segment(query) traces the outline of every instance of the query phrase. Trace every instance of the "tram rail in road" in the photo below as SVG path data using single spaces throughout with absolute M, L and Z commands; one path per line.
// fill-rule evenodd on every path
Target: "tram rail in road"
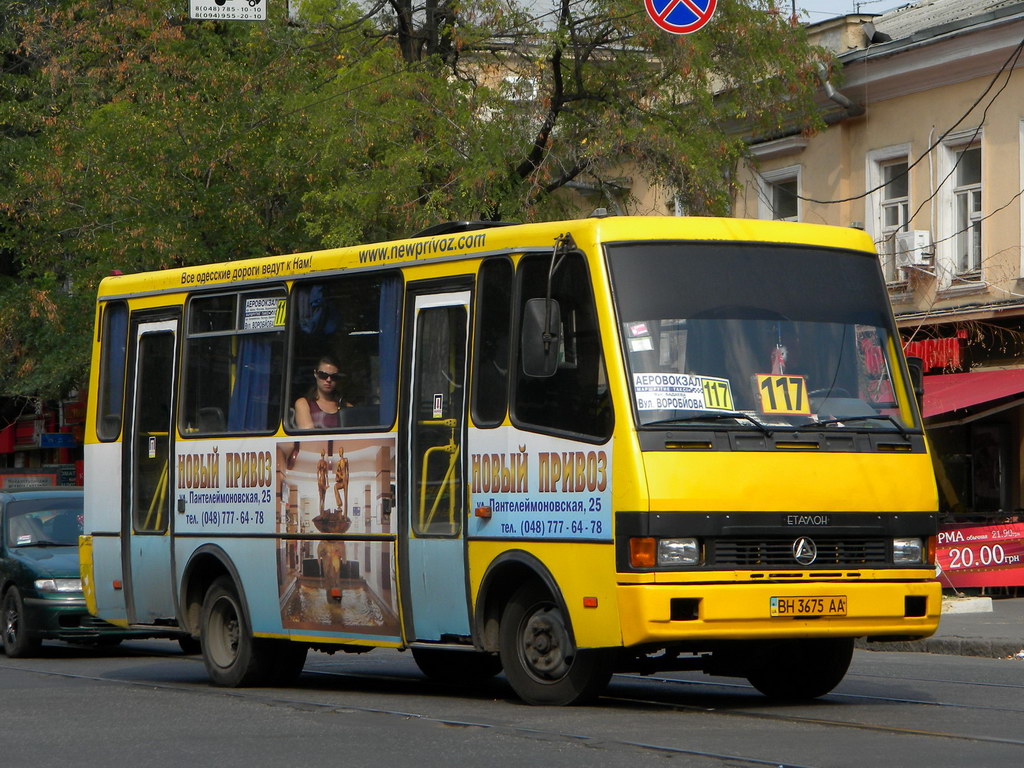
M 522 707 L 502 677 L 478 687 L 444 685 L 424 679 L 407 654 L 387 651 L 355 657 L 313 654 L 297 685 L 285 689 L 227 689 L 208 686 L 199 657 L 182 656 L 171 643 L 131 643 L 111 654 L 50 645 L 39 659 L 0 659 L 0 686 L 18 695 L 4 706 L 6 724 L 22 728 L 47 708 L 50 722 L 68 722 L 88 765 L 111 749 L 136 750 L 138 733 L 155 733 L 158 741 L 177 733 L 178 745 L 152 765 L 180 765 L 181 751 L 200 756 L 234 750 L 226 765 L 262 764 L 268 755 L 288 744 L 293 764 L 308 764 L 343 747 L 352 756 L 348 764 L 447 765 L 451 759 L 487 756 L 489 765 L 522 765 L 524 757 L 561 765 L 642 765 L 655 759 L 677 759 L 689 766 L 751 766 L 962 765 L 964 760 L 985 766 L 1017 765 L 1024 754 L 1024 738 L 1020 736 L 1024 666 L 1014 661 L 915 654 L 857 652 L 848 678 L 836 691 L 813 704 L 771 704 L 743 681 L 690 674 L 650 676 L 618 675 L 595 706 L 560 709 Z M 10 764 L 49 764 L 71 746 L 63 740 L 24 738 L 12 747 Z M 104 715 L 120 712 L 116 727 Z M 429 744 L 425 758 L 415 758 Z

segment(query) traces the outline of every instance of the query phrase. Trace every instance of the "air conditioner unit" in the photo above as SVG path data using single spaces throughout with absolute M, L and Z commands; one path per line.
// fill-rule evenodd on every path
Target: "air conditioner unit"
M 895 264 L 897 268 L 931 265 L 934 252 L 932 246 L 930 232 L 923 230 L 913 230 L 895 233 Z

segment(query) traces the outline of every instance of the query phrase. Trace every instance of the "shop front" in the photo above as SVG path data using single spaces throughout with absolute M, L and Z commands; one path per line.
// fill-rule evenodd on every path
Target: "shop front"
M 936 553 L 944 585 L 957 589 L 976 588 L 1014 589 L 1024 586 L 1024 516 L 1021 509 L 1021 458 L 1024 454 L 1024 368 L 987 370 L 925 376 L 923 410 L 928 435 L 934 449 L 942 522 Z

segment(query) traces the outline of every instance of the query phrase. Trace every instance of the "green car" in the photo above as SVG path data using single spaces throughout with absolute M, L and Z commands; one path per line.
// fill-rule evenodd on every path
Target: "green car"
M 8 657 L 22 657 L 37 653 L 44 638 L 94 645 L 116 645 L 134 633 L 92 617 L 88 612 L 81 584 L 78 553 L 78 538 L 82 529 L 83 493 L 80 488 L 48 488 L 16 491 L 0 491 L 0 596 L 3 649 Z

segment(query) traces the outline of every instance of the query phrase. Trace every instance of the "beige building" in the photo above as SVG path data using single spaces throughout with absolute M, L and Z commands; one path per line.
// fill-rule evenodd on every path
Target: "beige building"
M 836 18 L 808 28 L 813 41 L 836 52 L 843 73 L 840 86 L 824 85 L 821 98 L 827 109 L 827 128 L 815 134 L 755 138 L 752 148 L 754 162 L 739 171 L 735 216 L 784 219 L 863 228 L 877 241 L 881 266 L 908 353 L 925 359 L 925 419 L 941 462 L 940 481 L 944 509 L 957 520 L 1000 521 L 1022 520 L 1024 464 L 1024 252 L 1021 247 L 1024 220 L 1024 2 L 989 0 L 925 0 L 881 15 L 859 14 Z

